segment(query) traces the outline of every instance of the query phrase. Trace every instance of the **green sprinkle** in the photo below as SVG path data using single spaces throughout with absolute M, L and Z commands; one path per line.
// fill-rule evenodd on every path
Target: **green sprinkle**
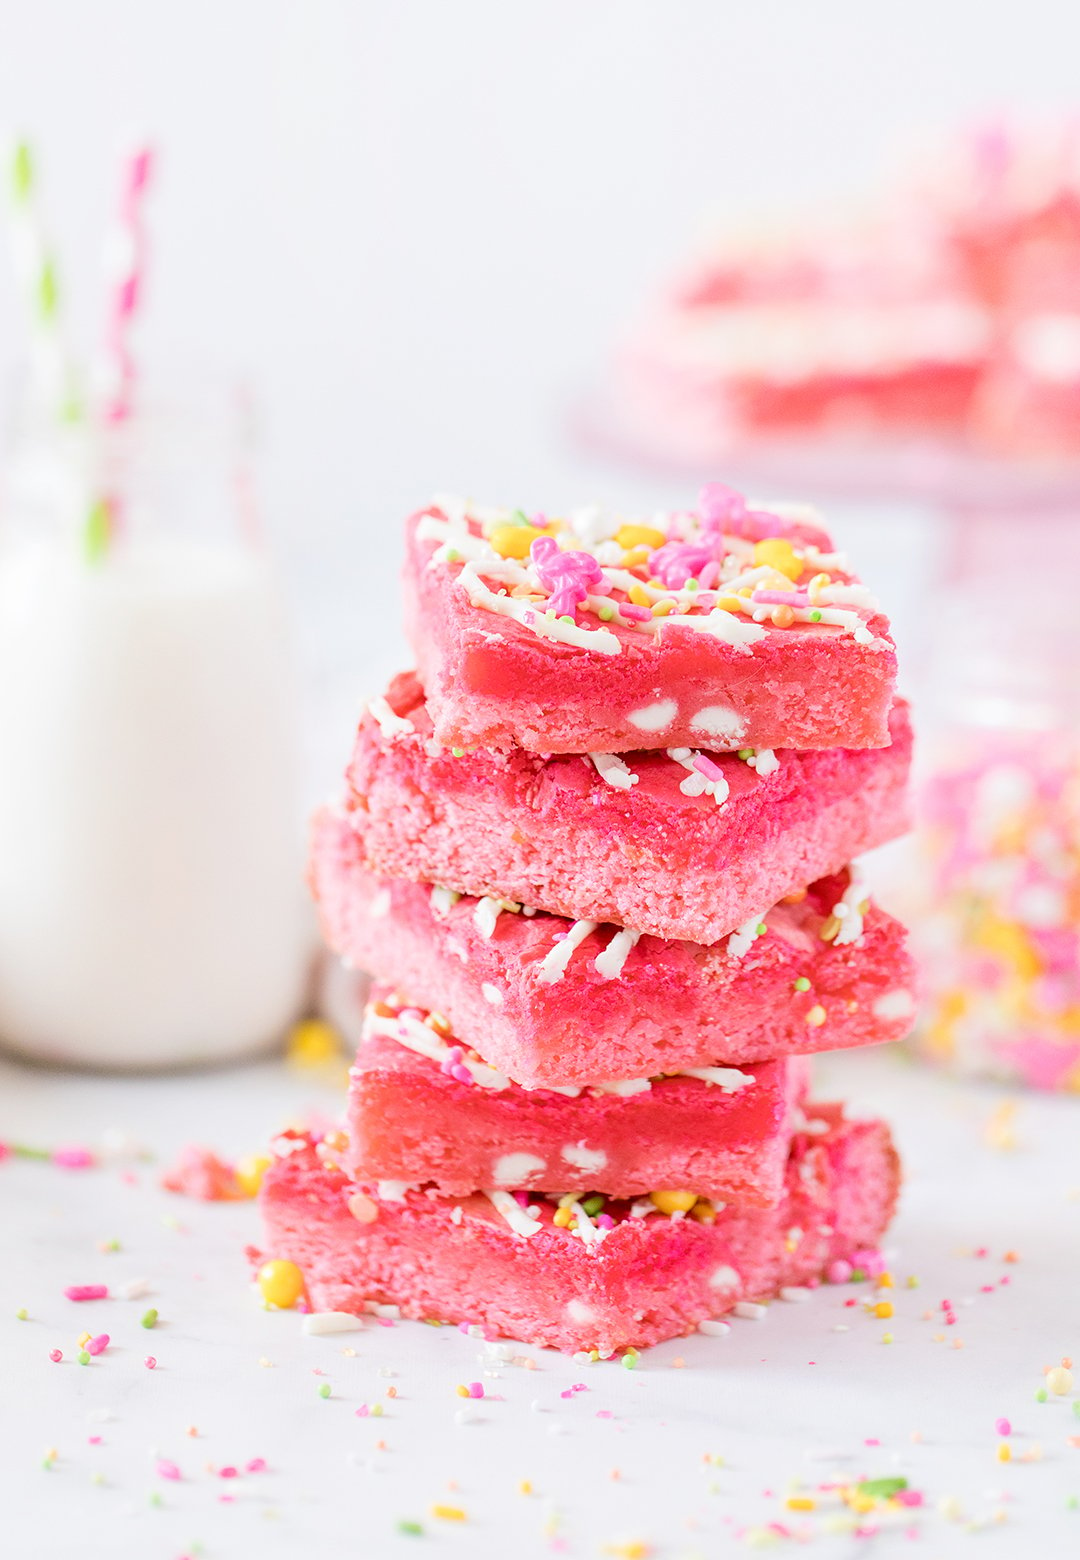
M 1080 1417 L 1080 1398 L 1073 1401 L 1072 1408 L 1073 1413 L 1075 1416 Z
M 119 1239 L 114 1238 L 102 1243 L 101 1250 L 106 1253 L 115 1253 L 122 1249 Z
M 158 1319 L 158 1311 L 154 1308 L 149 1308 L 143 1315 L 140 1320 L 140 1325 L 144 1328 L 151 1329 L 156 1326 Z
M 573 616 L 567 614 L 563 614 L 558 619 L 559 622 L 566 623 L 572 626 L 575 624 L 575 620 Z
M 1080 1497 L 1073 1495 L 1066 1499 L 1066 1509 L 1074 1511 L 1080 1509 Z
M 624 1354 L 622 1358 L 622 1365 L 627 1369 L 636 1369 L 639 1358 L 639 1353 L 635 1348 L 630 1348 Z
M 331 1385 L 327 1382 L 322 1382 L 318 1388 L 318 1395 L 323 1399 L 329 1398 L 331 1394 Z
M 154 1491 L 149 1494 L 148 1501 L 149 1505 L 153 1507 L 161 1507 L 163 1503 L 161 1493 Z
M 609 621 L 613 619 L 615 615 L 615 607 L 609 602 L 601 602 L 596 609 L 596 615 L 603 621 Z
M 518 508 L 511 512 L 507 522 L 518 526 L 529 526 L 530 522 L 528 517 L 522 509 Z
M 756 753 L 754 748 L 742 748 L 737 751 L 737 757 L 745 762 Z
M 373 1417 L 382 1417 L 384 1413 L 383 1403 L 379 1402 L 376 1402 L 371 1405 L 370 1414 Z
M 767 927 L 765 922 L 760 922 L 757 927 L 757 935 L 762 936 L 766 935 Z
M 809 614 L 811 622 L 820 622 L 822 615 L 820 610 L 815 609 Z
M 83 1365 L 88 1365 L 90 1361 L 91 1357 L 88 1351 L 82 1348 L 77 1355 L 78 1364 Z
M 402 1534 L 413 1536 L 423 1536 L 424 1530 L 422 1524 L 416 1521 L 403 1519 L 398 1521 L 397 1526 L 397 1531 Z
M 908 1488 L 908 1480 L 903 1477 L 883 1477 L 864 1481 L 858 1484 L 856 1492 L 859 1496 L 874 1498 L 887 1499 L 893 1497 Z
M 867 1275 L 864 1269 L 858 1268 L 853 1268 L 850 1277 L 850 1282 L 862 1282 L 866 1281 Z
M 57 310 L 59 291 L 55 268 L 51 260 L 47 259 L 43 263 L 37 286 L 37 302 L 40 315 L 43 320 L 49 320 L 54 316 Z
M 1038 1402 L 1043 1403 L 1047 1401 L 1048 1395 L 1046 1388 L 1038 1388 L 1035 1394 L 1035 1400 Z
M 456 759 L 463 757 L 465 750 L 458 747 L 456 747 L 451 749 L 452 756 Z
M 603 1194 L 594 1194 L 582 1201 L 581 1205 L 584 1210 L 590 1217 L 594 1217 L 603 1209 L 606 1199 Z
M 104 1485 L 105 1481 L 105 1476 L 102 1472 L 98 1471 L 92 1474 L 91 1479 L 92 1484 L 99 1486 Z
M 26 1307 L 20 1307 L 16 1313 L 16 1318 L 21 1321 L 27 1320 L 29 1315 L 28 1311 Z
M 46 1161 L 51 1158 L 50 1151 L 23 1144 L 13 1144 L 9 1146 L 11 1151 L 16 1157 L 40 1161 Z
M 794 989 L 799 992 L 804 992 L 809 990 L 811 986 L 810 980 L 806 977 L 798 977 L 794 983 Z
M 104 499 L 99 499 L 93 504 L 87 517 L 83 535 L 84 551 L 87 562 L 94 564 L 100 561 L 108 546 L 111 526 L 109 506 Z
M 24 142 L 19 142 L 14 149 L 11 170 L 11 189 L 13 198 L 20 200 L 27 198 L 32 190 L 34 179 L 33 157 L 29 145 Z
M 447 548 L 445 555 L 446 562 L 457 562 L 461 560 L 461 554 L 457 549 L 451 548 Z

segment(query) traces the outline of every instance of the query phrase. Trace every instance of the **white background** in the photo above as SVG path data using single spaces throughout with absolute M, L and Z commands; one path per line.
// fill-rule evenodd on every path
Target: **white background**
M 88 349 L 100 332 L 99 250 L 126 132 L 144 128 L 161 147 L 143 356 L 165 366 L 180 352 L 250 374 L 266 414 L 264 500 L 292 582 L 307 672 L 312 788 L 331 785 L 358 701 L 403 659 L 392 597 L 400 516 L 437 487 L 539 506 L 593 498 L 682 501 L 685 492 L 589 460 L 565 439 L 568 412 L 639 297 L 714 222 L 868 189 L 913 138 L 999 108 L 1044 117 L 1076 108 L 1080 10 L 1072 3 L 839 3 L 427 0 L 372 5 L 305 0 L 74 0 L 0 5 L 0 119 L 35 139 L 76 337 Z M 1064 1508 L 1080 1483 L 1069 1405 L 1033 1405 L 1042 1366 L 1080 1347 L 1075 1105 L 1055 1099 L 1025 1103 L 1017 1156 L 987 1149 L 982 1128 L 1000 1096 L 915 1075 L 883 1057 L 834 1066 L 835 1085 L 892 1116 L 913 1175 L 896 1237 L 898 1272 L 919 1274 L 923 1288 L 900 1299 L 894 1346 L 857 1310 L 850 1334 L 832 1334 L 843 1298 L 832 1292 L 723 1342 L 664 1346 L 636 1377 L 607 1367 L 582 1408 L 557 1398 L 578 1369 L 544 1355 L 537 1386 L 516 1368 L 477 1426 L 455 1426 L 454 1383 L 477 1375 L 476 1346 L 454 1334 L 368 1329 L 345 1364 L 337 1341 L 300 1340 L 292 1318 L 265 1317 L 250 1304 L 237 1248 L 256 1230 L 251 1209 L 174 1211 L 144 1171 L 136 1189 L 104 1171 L 74 1182 L 39 1166 L 0 1167 L 5 1428 L 0 1460 L 12 1554 L 130 1557 L 225 1557 L 413 1553 L 417 1541 L 393 1536 L 397 1517 L 419 1515 L 433 1545 L 460 1555 L 603 1554 L 603 1544 L 641 1536 L 665 1559 L 743 1551 L 742 1528 L 779 1517 L 788 1480 L 904 1471 L 928 1496 L 920 1554 L 1067 1555 L 1080 1543 L 1080 1514 Z M 154 1083 L 57 1079 L 12 1066 L 0 1073 L 0 1137 L 94 1139 L 106 1125 L 133 1129 L 162 1154 L 196 1134 L 233 1153 L 252 1148 L 311 1093 L 275 1068 Z M 154 1339 L 162 1374 L 144 1372 L 133 1308 L 102 1307 L 91 1323 L 117 1333 L 116 1353 L 83 1372 L 70 1361 L 77 1321 L 59 1289 L 101 1272 L 150 1275 L 168 1323 Z M 925 516 L 885 510 L 844 520 L 871 577 L 885 567 L 916 658 L 920 572 L 935 549 Z M 205 1463 L 268 1455 L 274 1472 L 226 1508 Z M 351 1408 L 386 1385 L 377 1368 L 397 1369 L 404 1402 L 387 1423 L 385 1455 Z M 0 376 L 8 383 L 22 351 L 23 326 L 10 289 L 0 284 Z M 980 1297 L 980 1246 L 1022 1251 L 1013 1287 Z M 822 1556 L 912 1552 L 907 1539 L 829 1538 L 810 1520 Z M 922 1310 L 962 1301 L 962 1351 L 936 1343 Z M 998 1464 L 993 1420 L 1005 1413 L 1018 1425 L 1017 1455 L 1042 1444 L 1042 1462 Z M 461 1500 L 470 1525 L 438 1532 L 425 1512 L 434 1499 Z M 184 1483 L 165 1487 L 152 1476 L 152 1447 L 183 1464 Z M 315 1398 L 312 1361 L 326 1364 L 336 1399 Z M 518 1477 L 536 1481 L 536 1503 L 513 1494 Z M 933 1503 L 952 1495 L 963 1519 L 941 1516 Z M 116 1236 L 126 1251 L 103 1258 L 95 1242 Z M 48 1445 L 61 1454 L 51 1474 L 37 1466 Z

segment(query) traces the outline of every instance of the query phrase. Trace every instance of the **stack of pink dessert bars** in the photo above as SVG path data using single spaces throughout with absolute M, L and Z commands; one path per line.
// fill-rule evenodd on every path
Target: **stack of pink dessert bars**
M 300 1265 L 313 1308 L 348 1312 L 391 1302 L 409 1317 L 478 1324 L 489 1334 L 604 1354 L 717 1324 L 725 1313 L 847 1270 L 875 1247 L 893 1211 L 900 1172 L 886 1126 L 807 1099 L 809 1053 L 899 1039 L 913 1016 L 913 971 L 899 924 L 870 902 L 852 858 L 903 831 L 911 738 L 906 707 L 895 699 L 895 656 L 886 618 L 808 513 L 755 511 L 719 483 L 704 490 L 698 507 L 637 522 L 587 509 L 558 518 L 439 501 L 409 521 L 406 613 L 417 665 L 370 704 L 357 734 L 343 805 L 315 817 L 310 874 L 328 943 L 375 978 L 341 1133 L 282 1136 L 262 1190 L 269 1253 Z

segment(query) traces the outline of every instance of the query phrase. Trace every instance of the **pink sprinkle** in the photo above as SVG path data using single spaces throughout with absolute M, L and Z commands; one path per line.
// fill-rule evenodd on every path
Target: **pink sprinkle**
M 57 1148 L 52 1155 L 52 1162 L 59 1167 L 71 1169 L 80 1169 L 92 1166 L 94 1162 L 93 1154 L 88 1148 L 75 1146 Z
M 257 1457 L 252 1459 L 246 1464 L 245 1471 L 251 1474 L 258 1473 L 266 1471 L 267 1463 L 265 1459 L 261 1457 Z
M 90 1339 L 86 1345 L 87 1352 L 93 1356 L 101 1354 L 107 1347 L 110 1341 L 110 1336 L 104 1333 Z
M 596 1216 L 595 1221 L 599 1228 L 608 1229 L 614 1228 L 615 1224 L 614 1218 L 609 1214 L 602 1212 Z
M 88 1437 L 88 1444 L 93 1445 L 98 1445 L 102 1444 L 102 1437 L 98 1435 Z
M 923 1496 L 921 1492 L 913 1489 L 906 1489 L 898 1492 L 894 1498 L 898 1500 L 900 1504 L 909 1507 L 920 1507 L 923 1503 Z
M 881 1444 L 879 1438 L 867 1438 L 864 1442 L 865 1445 L 869 1447 L 877 1447 Z
M 469 1384 L 468 1390 L 470 1398 L 479 1399 L 484 1398 L 484 1388 L 481 1382 L 474 1382 Z
M 698 754 L 692 762 L 692 767 L 708 780 L 715 781 L 723 778 L 723 772 L 719 765 L 705 754 Z
M 711 588 L 718 580 L 720 572 L 720 564 L 714 559 L 706 563 L 698 575 L 699 583 L 703 590 Z
M 176 1463 L 165 1459 L 159 1459 L 156 1470 L 160 1478 L 176 1481 L 180 1480 L 182 1476 L 181 1471 Z
M 238 1475 L 238 1469 L 234 1466 L 230 1465 L 219 1469 L 219 1477 L 226 1479 L 236 1478 Z
M 144 1364 L 146 1368 L 152 1370 L 156 1368 L 157 1362 L 156 1357 L 152 1356 L 147 1356 L 144 1360 Z
M 568 1388 L 560 1392 L 560 1399 L 570 1399 L 574 1395 L 572 1389 Z
M 755 589 L 752 599 L 754 604 L 788 605 L 794 608 L 806 608 L 810 605 L 808 596 L 803 592 L 796 591 L 790 592 L 784 591 Z
M 369 1411 L 368 1405 L 366 1403 L 360 1405 L 355 1411 L 355 1417 L 368 1417 Z
M 838 1259 L 829 1265 L 826 1276 L 831 1284 L 843 1284 L 849 1282 L 853 1269 L 851 1263 L 843 1259 Z
M 52 1362 L 57 1363 L 61 1361 L 63 1357 L 61 1349 L 55 1348 L 49 1352 L 49 1357 Z
M 595 1417 L 603 1419 L 611 1419 L 613 1416 L 612 1411 L 607 1409 L 602 1409 L 597 1411 Z
M 108 1286 L 91 1284 L 70 1286 L 64 1290 L 64 1296 L 71 1301 L 80 1302 L 108 1298 Z
M 652 618 L 651 610 L 627 601 L 620 603 L 618 609 L 621 615 L 628 620 L 635 621 L 646 621 Z
M 1010 1420 L 1004 1417 L 1000 1417 L 995 1422 L 995 1430 L 998 1435 L 1005 1437 L 1011 1435 L 1012 1426 Z

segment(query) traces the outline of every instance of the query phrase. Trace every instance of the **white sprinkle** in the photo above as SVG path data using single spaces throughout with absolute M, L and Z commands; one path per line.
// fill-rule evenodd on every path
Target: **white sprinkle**
M 595 930 L 597 923 L 590 920 L 579 920 L 574 923 L 564 937 L 555 943 L 538 966 L 538 978 L 542 983 L 553 984 L 562 980 L 572 955 L 579 945 Z
M 779 1298 L 784 1301 L 792 1303 L 805 1303 L 811 1299 L 811 1291 L 803 1286 L 782 1286 L 779 1291 Z
M 780 764 L 772 748 L 762 748 L 746 760 L 749 767 L 753 768 L 760 777 L 764 778 L 779 770 Z
M 493 1006 L 501 1006 L 504 1001 L 503 993 L 496 987 L 490 983 L 485 982 L 481 984 L 481 992 L 485 1000 Z
M 360 1330 L 363 1325 L 359 1317 L 350 1313 L 338 1311 L 311 1312 L 303 1317 L 301 1326 L 303 1333 L 310 1335 L 327 1335 Z
M 484 1191 L 483 1195 L 486 1196 L 514 1233 L 524 1238 L 530 1238 L 541 1230 L 542 1224 L 528 1215 L 509 1192 L 497 1189 Z
M 863 933 L 863 916 L 860 907 L 866 900 L 866 892 L 861 872 L 853 865 L 849 870 L 850 874 L 850 881 L 839 902 L 832 907 L 832 914 L 842 923 L 833 942 L 839 945 L 856 943 Z
M 640 779 L 639 775 L 632 771 L 618 755 L 603 753 L 589 753 L 589 758 L 604 781 L 613 788 L 627 790 L 631 789 Z
M 605 979 L 614 979 L 620 977 L 630 950 L 635 946 L 642 933 L 624 927 L 617 932 L 594 961 L 594 968 Z
M 767 1315 L 767 1309 L 765 1305 L 749 1301 L 737 1301 L 733 1308 L 733 1312 L 738 1318 L 760 1321 Z
M 433 886 L 430 895 L 430 902 L 433 913 L 439 917 L 445 917 L 461 897 L 459 892 L 440 886 Z
M 656 732 L 669 725 L 678 712 L 678 704 L 673 700 L 661 700 L 628 713 L 626 718 L 629 723 L 646 732 Z
M 407 1193 L 411 1188 L 409 1183 L 399 1180 L 385 1180 L 377 1182 L 377 1196 L 384 1201 L 405 1202 Z
M 698 1331 L 705 1336 L 720 1337 L 730 1334 L 731 1330 L 730 1324 L 722 1320 L 707 1318 L 698 1323 Z
M 695 765 L 695 761 L 702 756 L 691 748 L 676 748 L 667 750 L 668 757 L 688 771 L 687 778 L 681 782 L 680 789 L 685 795 L 694 796 L 705 794 L 711 795 L 718 806 L 722 806 L 729 796 L 730 788 L 726 779 L 722 775 L 717 778 L 708 778 Z
M 461 1426 L 479 1423 L 481 1417 L 473 1405 L 465 1405 L 455 1411 L 454 1416 L 454 1423 Z
M 389 888 L 384 886 L 373 895 L 368 907 L 368 916 L 372 919 L 381 919 L 386 917 L 391 907 L 391 892 Z
M 504 1154 L 494 1162 L 493 1177 L 496 1184 L 513 1189 L 518 1188 L 525 1179 L 535 1173 L 539 1174 L 545 1170 L 547 1161 L 533 1154 L 521 1151 Z
M 500 900 L 490 897 L 483 897 L 477 901 L 473 914 L 473 920 L 481 936 L 489 940 L 495 931 L 502 906 Z
M 759 929 L 764 923 L 764 915 L 757 915 L 744 922 L 736 931 L 729 935 L 727 942 L 727 953 L 734 958 L 739 959 L 743 957 L 760 934 Z
M 368 711 L 378 724 L 383 735 L 390 741 L 413 733 L 415 729 L 413 722 L 409 719 L 398 715 L 383 696 L 379 696 L 369 702 Z
M 463 1218 L 463 1209 L 461 1203 L 456 1203 L 452 1208 L 450 1214 L 450 1221 L 456 1225 L 460 1225 Z
M 152 1293 L 151 1281 L 146 1278 L 135 1278 L 120 1286 L 118 1293 L 121 1299 L 138 1299 L 146 1297 Z
M 384 1319 L 397 1320 L 401 1317 L 400 1305 L 393 1303 L 384 1303 L 369 1300 L 362 1303 L 365 1313 L 374 1315 Z

